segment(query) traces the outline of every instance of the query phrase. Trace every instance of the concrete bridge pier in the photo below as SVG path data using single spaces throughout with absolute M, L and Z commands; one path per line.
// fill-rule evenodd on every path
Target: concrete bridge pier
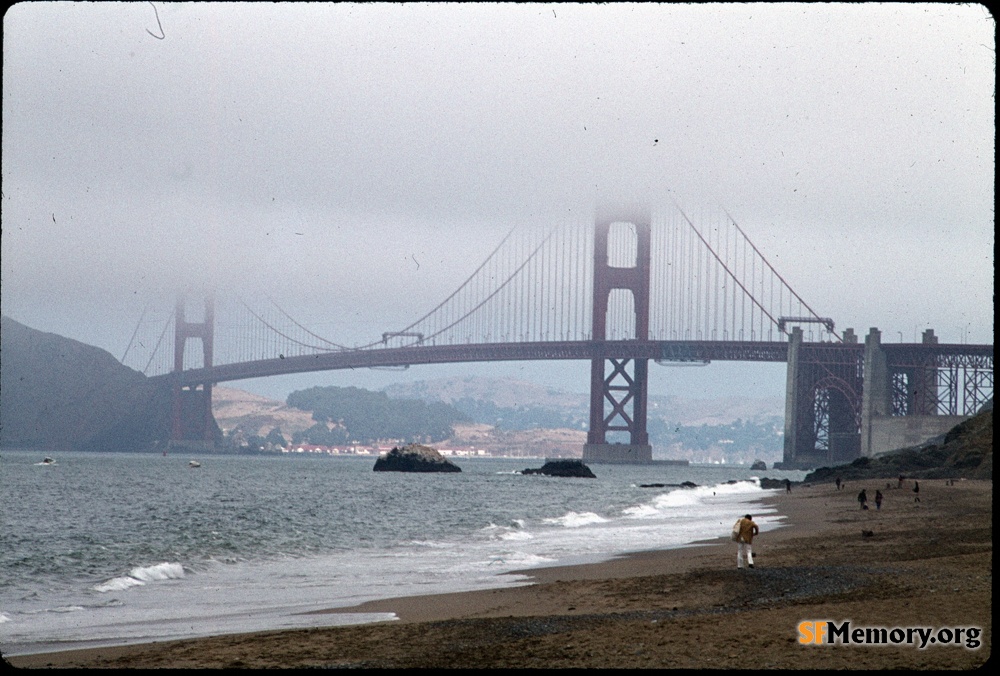
M 885 418 L 892 415 L 892 383 L 885 352 L 881 345 L 881 332 L 873 326 L 865 338 L 864 364 L 863 368 L 864 380 L 864 394 L 862 406 L 861 433 L 862 438 L 861 455 L 871 456 L 874 432 L 874 424 L 877 419 Z
M 859 361 L 861 356 L 853 330 L 846 329 L 841 344 L 804 344 L 802 328 L 794 326 L 788 344 L 783 465 L 787 469 L 826 466 L 848 462 L 858 457 L 860 450 L 860 426 L 862 403 L 861 365 Z
M 934 437 L 945 433 L 975 412 L 962 415 L 956 402 L 951 402 L 952 414 L 942 414 L 940 382 L 941 373 L 932 355 L 915 350 L 898 351 L 892 360 L 882 345 L 880 331 L 872 327 L 865 343 L 864 386 L 861 456 L 873 457 L 895 449 L 919 445 Z M 939 342 L 932 329 L 927 329 L 922 336 L 921 345 L 934 345 Z

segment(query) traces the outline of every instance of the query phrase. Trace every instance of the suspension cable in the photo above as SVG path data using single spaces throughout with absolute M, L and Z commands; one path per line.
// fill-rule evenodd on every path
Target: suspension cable
M 271 324 L 254 311 L 245 301 L 239 298 L 239 301 L 246 309 L 255 318 L 274 333 L 297 345 L 308 348 L 329 352 L 335 351 L 335 348 L 331 348 L 318 345 L 311 345 L 303 342 L 286 334 Z
M 781 282 L 784 287 L 788 289 L 793 296 L 817 319 L 822 319 L 794 290 L 783 278 L 779 272 L 772 266 L 743 231 L 735 220 L 724 207 L 723 211 L 736 228 L 738 232 L 742 235 L 747 243 L 749 243 L 753 250 L 761 260 Z M 830 331 L 837 339 L 842 341 L 842 338 L 834 331 Z
M 135 329 L 120 361 L 123 364 L 134 342 L 153 299 L 151 298 L 147 300 Z
M 764 314 L 777 326 L 778 322 L 774 318 L 746 288 L 743 284 L 729 269 L 707 242 L 691 221 L 686 214 L 675 201 L 675 206 L 688 223 L 691 229 L 712 254 L 744 292 L 745 296 L 749 298 L 760 310 Z M 750 240 L 744 236 L 747 242 Z M 752 317 L 751 319 L 751 331 L 752 329 Z
M 456 319 L 449 324 L 441 328 L 434 333 L 429 335 L 425 339 L 436 337 L 445 331 L 457 325 L 484 305 L 494 297 L 514 279 L 535 257 L 542 248 L 551 238 L 555 231 L 554 228 L 534 250 L 520 266 L 500 285 L 489 295 L 478 304 Z M 416 323 L 406 329 L 415 327 Z
M 428 318 L 440 309 L 446 304 L 468 285 L 476 276 L 493 258 L 511 236 L 516 228 L 515 225 L 505 236 L 490 254 L 487 258 L 465 281 L 462 285 L 435 307 L 424 315 L 397 333 L 406 333 Z M 362 346 L 356 349 L 363 349 L 373 347 L 383 341 L 378 341 Z M 439 330 L 432 334 L 434 336 L 438 335 L 445 330 L 456 323 L 461 320 L 457 320 L 447 327 Z
M 149 360 L 143 371 L 144 376 L 146 374 L 155 357 L 158 352 L 163 339 L 172 321 L 175 321 L 176 310 L 170 314 L 167 320 L 156 344 L 152 352 Z
M 270 296 L 265 296 L 279 311 L 297 327 L 305 332 L 309 335 L 333 347 L 333 349 L 348 350 L 353 349 L 346 346 L 328 340 L 314 333 L 298 322 L 288 313 Z

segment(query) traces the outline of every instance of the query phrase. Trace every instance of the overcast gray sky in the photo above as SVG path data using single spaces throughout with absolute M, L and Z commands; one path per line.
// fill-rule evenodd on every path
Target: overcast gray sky
M 274 297 L 301 322 L 334 341 L 361 342 L 405 325 L 453 291 L 511 226 L 537 227 L 568 216 L 588 219 L 602 199 L 628 199 L 667 209 L 674 199 L 692 212 L 720 205 L 730 211 L 778 271 L 816 311 L 861 334 L 876 325 L 890 343 L 932 327 L 944 342 L 993 343 L 994 283 L 995 20 L 981 4 L 444 4 L 64 3 L 28 2 L 7 9 L 3 30 L 2 313 L 31 326 L 95 344 L 120 357 L 149 295 L 195 280 Z M 755 387 L 762 395 L 783 394 L 783 367 L 715 365 L 707 369 L 654 371 L 653 391 L 694 396 Z M 584 392 L 589 384 L 586 363 L 410 369 L 408 380 L 465 372 L 535 377 Z M 385 384 L 402 375 L 366 372 L 247 383 L 274 396 L 307 384 Z

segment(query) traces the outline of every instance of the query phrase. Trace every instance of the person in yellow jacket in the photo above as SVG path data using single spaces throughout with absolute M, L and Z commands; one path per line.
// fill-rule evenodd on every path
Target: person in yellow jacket
M 759 529 L 756 523 L 754 523 L 750 514 L 746 514 L 740 521 L 739 536 L 737 542 L 737 568 L 742 570 L 744 559 L 748 565 L 752 570 L 754 566 L 752 552 L 752 543 L 753 537 L 759 533 Z

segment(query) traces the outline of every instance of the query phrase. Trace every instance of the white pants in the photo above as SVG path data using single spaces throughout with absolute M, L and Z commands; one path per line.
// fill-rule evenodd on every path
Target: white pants
M 737 568 L 743 568 L 744 560 L 750 565 L 753 566 L 753 557 L 751 544 L 742 542 L 738 542 L 737 559 Z

